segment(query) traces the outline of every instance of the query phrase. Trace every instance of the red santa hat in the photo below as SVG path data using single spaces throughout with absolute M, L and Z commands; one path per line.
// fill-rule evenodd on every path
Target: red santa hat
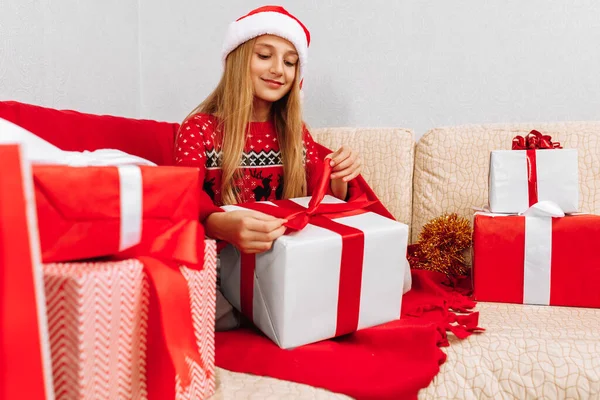
M 264 6 L 253 10 L 230 24 L 225 37 L 222 53 L 222 60 L 224 64 L 229 53 L 243 43 L 253 38 L 266 34 L 276 35 L 290 41 L 295 47 L 299 57 L 299 76 L 301 82 L 307 61 L 307 55 L 310 42 L 310 33 L 303 23 L 281 6 Z

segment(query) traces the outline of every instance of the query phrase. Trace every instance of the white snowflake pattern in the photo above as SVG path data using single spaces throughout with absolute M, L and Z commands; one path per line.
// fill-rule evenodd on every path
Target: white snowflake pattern
M 204 142 L 206 146 L 210 145 L 210 140 L 207 140 Z
M 188 152 L 184 152 L 184 154 L 186 157 L 189 153 Z
M 190 126 L 186 126 L 186 130 L 190 130 L 191 129 Z
M 183 143 L 187 143 L 187 140 L 185 139 L 184 138 Z
M 264 147 L 267 149 L 269 149 L 270 146 L 268 144 Z
M 195 137 L 194 134 L 190 134 L 190 138 L 194 138 Z
M 194 146 L 190 146 L 190 149 L 193 150 L 195 149 Z
M 258 143 L 262 143 L 262 140 L 258 139 L 257 141 Z

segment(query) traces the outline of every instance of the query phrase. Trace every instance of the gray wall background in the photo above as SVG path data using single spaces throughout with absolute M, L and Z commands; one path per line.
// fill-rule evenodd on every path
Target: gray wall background
M 600 2 L 559 0 L 547 1 L 434 1 L 282 0 L 278 2 L 301 19 L 313 35 L 305 84 L 305 120 L 313 127 L 338 126 L 394 126 L 412 128 L 418 137 L 433 127 L 468 123 L 600 120 Z M 221 75 L 220 48 L 227 24 L 253 8 L 265 4 L 264 0 L 195 1 L 191 0 L 102 0 L 0 0 L 0 100 L 10 99 L 59 108 L 69 108 L 87 112 L 174 121 L 179 121 L 213 89 Z

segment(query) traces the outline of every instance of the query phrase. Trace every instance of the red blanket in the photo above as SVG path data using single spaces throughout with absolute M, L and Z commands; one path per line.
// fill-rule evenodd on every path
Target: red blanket
M 216 333 L 216 365 L 227 370 L 277 378 L 323 388 L 348 395 L 357 399 L 407 399 L 416 398 L 419 390 L 428 386 L 447 357 L 440 347 L 448 345 L 446 331 L 451 331 L 461 339 L 481 329 L 477 327 L 478 313 L 458 315 L 449 310 L 467 312 L 476 305 L 466 297 L 450 287 L 442 274 L 427 271 L 413 270 L 413 289 L 403 297 L 402 318 L 397 321 L 356 332 L 350 335 L 304 346 L 290 350 L 282 350 L 261 333 L 253 328 L 244 328 L 232 331 Z

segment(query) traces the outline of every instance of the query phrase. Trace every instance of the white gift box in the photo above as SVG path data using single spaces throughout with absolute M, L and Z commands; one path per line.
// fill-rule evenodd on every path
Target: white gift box
M 271 250 L 255 256 L 255 263 L 252 304 L 252 316 L 254 324 L 282 348 L 290 348 L 334 337 L 337 329 L 342 249 L 342 235 L 310 223 L 303 229 L 283 236 L 276 240 Z M 358 229 L 364 233 L 364 244 L 362 270 L 358 279 L 360 283 L 359 301 L 356 301 L 357 324 L 355 330 L 371 327 L 400 318 L 402 294 L 410 289 L 410 273 L 406 256 L 408 236 L 408 226 L 371 212 L 332 219 L 337 223 Z M 226 297 L 238 310 L 242 310 L 240 291 L 242 274 L 240 252 L 230 244 L 221 253 L 221 289 Z M 291 199 L 305 208 L 311 197 Z M 322 203 L 343 203 L 342 201 L 326 195 Z M 225 211 L 244 209 L 239 206 L 224 206 Z
M 579 201 L 578 158 L 577 149 L 545 149 L 543 150 L 499 150 L 491 152 L 490 161 L 489 184 L 489 203 L 490 211 L 494 213 L 520 213 L 526 211 L 530 206 L 539 201 L 551 201 L 557 204 L 566 213 L 578 212 Z M 537 194 L 537 199 L 533 198 L 530 194 L 533 189 Z M 529 165 L 531 165 L 532 173 L 530 178 Z

